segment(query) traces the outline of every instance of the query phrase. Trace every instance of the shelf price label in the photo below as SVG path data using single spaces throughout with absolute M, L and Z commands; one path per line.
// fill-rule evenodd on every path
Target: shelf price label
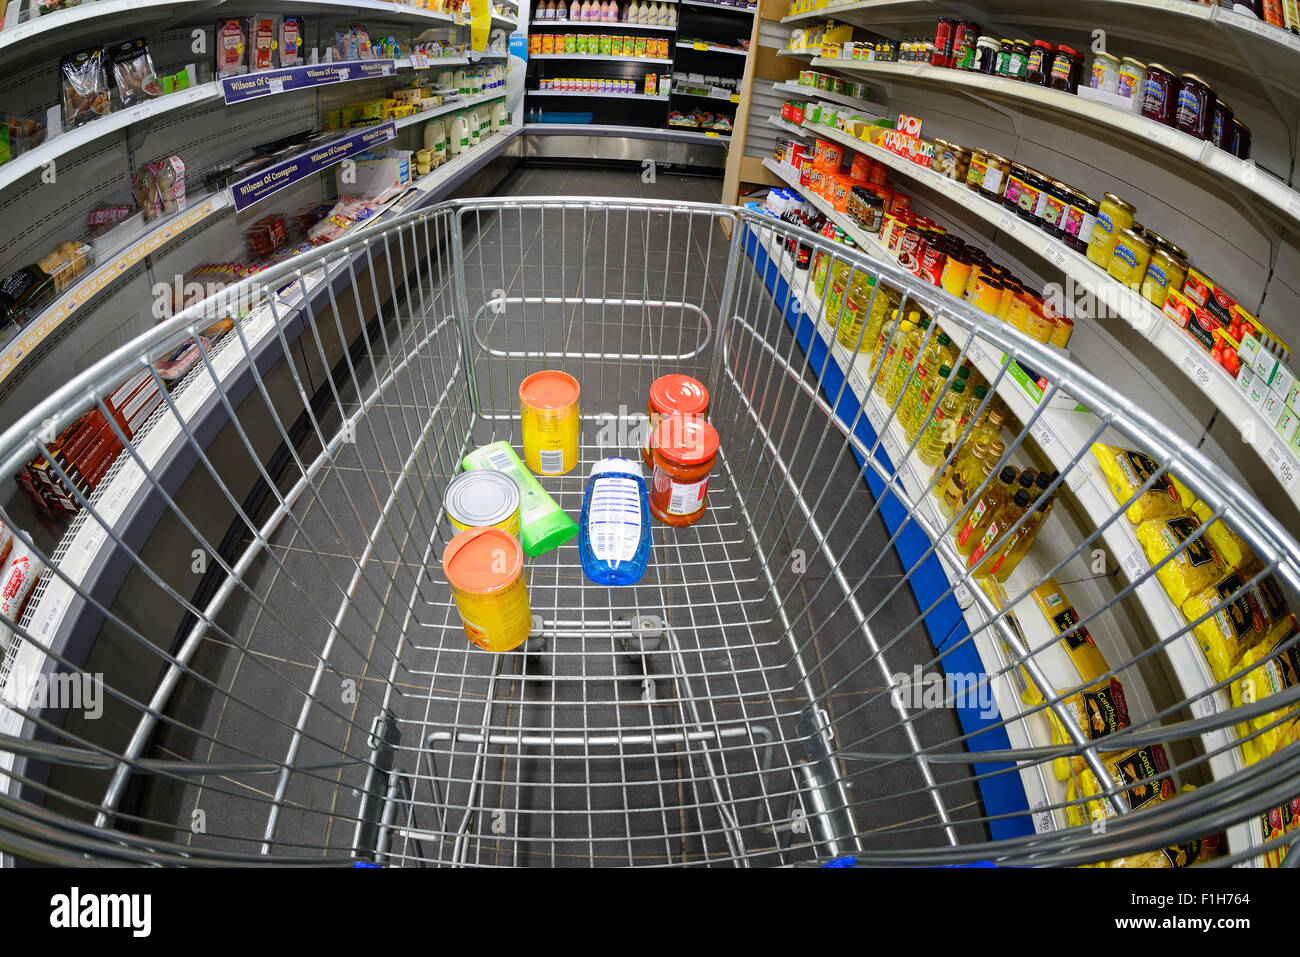
M 1058 438 L 1053 428 L 1041 418 L 1034 425 L 1034 434 L 1041 449 L 1045 452 L 1049 450 L 1055 445 Z
M 1191 709 L 1195 717 L 1200 718 L 1207 718 L 1217 713 L 1217 706 L 1213 695 L 1206 695 L 1199 698 L 1192 703 Z
M 1189 346 L 1180 361 L 1180 365 L 1193 381 L 1203 390 L 1209 389 L 1212 380 L 1212 373 L 1203 352 L 1196 346 Z
M 1064 269 L 1067 263 L 1068 256 L 1060 244 L 1053 241 L 1049 241 L 1043 246 L 1043 251 L 1046 259 L 1053 263 L 1058 267 Z
M 1297 479 L 1297 464 L 1294 458 L 1281 441 L 1275 438 L 1270 441 L 1265 453 L 1265 459 L 1271 470 L 1288 492 Z
M 998 223 L 998 228 L 1010 235 L 1014 235 L 1018 232 L 1019 224 L 1017 221 L 1005 216 L 1000 216 Z
M 706 42 L 696 41 L 693 44 L 693 50 L 703 51 L 708 50 L 708 45 Z
M 740 100 L 739 94 L 734 94 L 734 93 L 730 95 L 730 102 L 734 104 L 739 104 Z
M 1136 582 L 1141 578 L 1143 570 L 1148 567 L 1144 557 L 1140 551 L 1135 548 L 1128 552 L 1122 560 L 1122 565 L 1126 573 L 1132 582 Z
M 423 53 L 413 53 L 411 57 L 412 64 L 415 69 L 424 69 L 428 67 L 429 63 L 427 55 Z

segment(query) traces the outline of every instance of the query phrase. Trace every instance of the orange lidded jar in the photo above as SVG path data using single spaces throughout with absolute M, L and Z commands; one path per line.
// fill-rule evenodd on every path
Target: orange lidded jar
M 649 508 L 652 514 L 663 523 L 674 526 L 688 526 L 699 520 L 706 511 L 708 480 L 719 446 L 719 435 L 702 417 L 676 414 L 662 418 L 652 435 L 653 476 L 649 494 Z
M 653 469 L 654 461 L 650 449 L 651 436 L 663 418 L 675 414 L 704 416 L 707 412 L 709 399 L 708 392 L 704 385 L 692 377 L 681 374 L 669 374 L 660 377 L 653 382 L 649 391 L 647 408 L 649 422 L 642 448 L 642 456 L 647 465 Z

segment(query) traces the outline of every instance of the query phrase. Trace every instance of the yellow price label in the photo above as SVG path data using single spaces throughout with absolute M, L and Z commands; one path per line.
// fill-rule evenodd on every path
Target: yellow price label
M 706 137 L 716 138 L 720 138 L 720 134 L 716 132 L 710 131 L 705 132 Z
M 704 42 L 696 41 L 693 44 L 693 48 L 696 50 L 708 50 L 708 44 Z
M 734 104 L 739 104 L 740 100 L 739 94 L 732 94 L 730 97 L 730 101 Z

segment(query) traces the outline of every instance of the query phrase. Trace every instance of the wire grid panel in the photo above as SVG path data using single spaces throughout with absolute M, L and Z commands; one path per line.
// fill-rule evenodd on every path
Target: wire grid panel
M 104 671 L 107 723 L 53 716 L 4 690 L 23 733 L 7 736 L 13 826 L 35 816 L 56 825 L 40 843 L 5 837 L 10 853 L 55 863 L 95 856 L 146 862 L 377 860 L 387 864 L 794 864 L 850 853 L 874 861 L 1086 863 L 1147 851 L 1241 826 L 1285 800 L 1295 776 L 1295 747 L 1244 766 L 1230 737 L 1242 716 L 1264 717 L 1295 698 L 1294 689 L 1247 709 L 1205 709 L 1174 676 L 1190 625 L 1161 616 L 1151 571 L 1093 576 L 1081 623 L 1120 622 L 1124 641 L 1106 646 L 1111 672 L 1136 692 L 1131 727 L 1098 744 L 1069 719 L 1067 702 L 1085 683 L 1054 671 L 1055 640 L 1039 643 L 1013 626 L 1037 583 L 1085 568 L 1093 544 L 1128 531 L 1123 508 L 1088 499 L 1089 440 L 1127 441 L 1156 455 L 1253 546 L 1260 570 L 1296 589 L 1295 545 L 1248 497 L 1194 452 L 1061 358 L 886 264 L 749 212 L 684 204 L 519 199 L 454 203 L 361 233 L 350 245 L 266 271 L 238 291 L 259 304 L 250 318 L 213 343 L 88 498 L 14 631 L 12 662 L 38 652 L 62 670 Z M 652 563 L 640 585 L 613 590 L 584 580 L 574 542 L 527 563 L 535 632 L 519 651 L 493 656 L 467 643 L 440 567 L 450 534 L 441 494 L 469 449 L 500 438 L 519 446 L 518 382 L 543 367 L 567 370 L 582 384 L 580 465 L 545 485 L 568 514 L 579 512 L 585 476 L 600 457 L 638 455 L 648 385 L 665 371 L 691 373 L 710 388 L 710 418 L 723 440 L 703 521 L 683 529 L 654 526 Z M 1078 533 L 1010 583 L 1006 608 L 992 607 L 950 546 L 903 444 L 880 454 L 896 426 L 911 374 L 888 405 L 842 402 L 856 381 L 868 393 L 878 373 L 853 337 L 821 356 L 798 343 L 802 323 L 835 324 L 797 260 L 801 246 L 899 292 L 898 310 L 925 309 L 990 376 L 990 397 L 1001 395 L 1008 368 L 980 358 L 1001 353 L 1044 374 L 1051 395 L 1004 428 L 1005 460 L 1054 466 L 1060 525 Z M 80 377 L 12 429 L 1 446 L 7 468 L 24 460 L 51 419 L 60 428 L 91 395 L 100 409 L 113 386 L 221 310 L 212 301 L 164 324 Z M 961 597 L 983 665 L 974 690 L 997 687 L 996 709 L 980 734 L 959 724 L 952 695 L 910 704 L 898 676 L 941 675 L 954 646 L 929 630 L 936 604 Z M 1045 791 L 1047 814 L 1114 814 L 1107 824 L 990 841 L 1007 816 L 987 810 L 984 789 L 998 778 L 1047 779 L 1058 759 L 1101 782 L 1096 793 Z M 1130 815 L 1127 794 L 1158 779 L 1110 783 L 1109 756 L 1155 741 L 1169 748 L 1172 780 L 1201 785 L 1190 795 Z M 1097 422 L 1071 454 L 1045 462 L 1040 418 L 1068 392 Z M 44 622 L 72 605 L 98 630 L 88 661 L 53 639 Z M 141 541 L 128 530 L 131 480 L 158 502 L 172 531 Z M 113 590 L 90 584 L 92 543 L 127 570 Z M 927 554 L 900 564 L 893 548 L 909 523 L 927 532 Z M 197 549 L 215 566 L 206 592 L 178 566 Z M 1002 688 L 1033 682 L 1043 701 L 1017 705 Z M 890 502 L 903 504 L 903 527 L 885 534 L 878 519 Z M 1072 733 L 1063 744 L 1043 732 L 1049 711 Z M 1011 743 L 995 752 L 970 747 L 999 730 Z M 182 453 L 193 462 L 183 483 L 166 466 Z M 204 414 L 229 423 L 213 447 Z M 1231 839 L 1230 852 L 1248 860 L 1258 847 Z M 864 476 L 887 483 L 887 493 L 869 494 Z

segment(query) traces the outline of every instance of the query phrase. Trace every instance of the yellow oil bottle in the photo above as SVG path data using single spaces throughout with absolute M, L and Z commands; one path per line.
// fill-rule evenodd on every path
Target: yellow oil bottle
M 945 458 L 945 449 L 955 442 L 960 433 L 959 429 L 960 417 L 966 405 L 965 389 L 967 380 L 959 378 L 953 380 L 940 399 L 933 415 L 926 424 L 923 437 L 918 446 L 918 457 L 928 466 L 935 467 Z
M 986 525 L 978 543 L 968 558 L 968 568 L 973 569 L 973 574 L 976 579 L 986 577 L 1005 543 L 998 545 L 1011 529 L 1017 526 L 1030 508 L 1034 497 L 1029 489 L 1021 487 L 1017 489 L 1012 497 L 1002 505 Z
M 987 485 L 981 493 L 968 505 L 959 522 L 955 538 L 957 551 L 964 556 L 970 556 L 979 544 L 988 525 L 1011 499 L 1018 474 L 1016 467 L 1008 465 L 999 474 L 997 480 Z M 972 478 L 970 488 L 977 488 L 992 471 L 995 464 L 987 457 L 981 464 L 983 474 Z

